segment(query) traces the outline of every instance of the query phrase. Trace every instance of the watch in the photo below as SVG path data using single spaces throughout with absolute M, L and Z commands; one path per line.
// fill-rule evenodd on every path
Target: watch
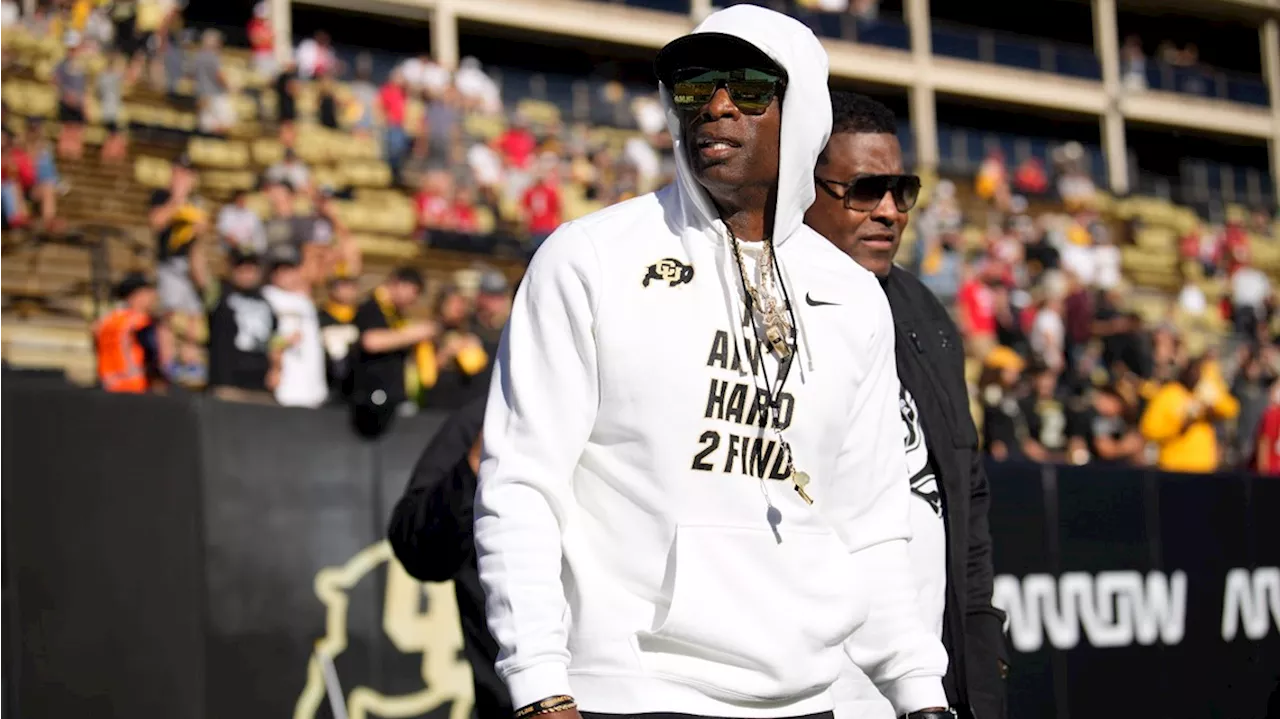
M 957 714 L 954 709 L 949 708 L 942 710 L 922 710 L 908 713 L 899 719 L 957 719 Z

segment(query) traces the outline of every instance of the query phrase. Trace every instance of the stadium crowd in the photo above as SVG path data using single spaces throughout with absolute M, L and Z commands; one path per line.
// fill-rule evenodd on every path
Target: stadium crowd
M 155 242 L 155 280 L 130 275 L 119 287 L 121 308 L 99 320 L 96 330 L 103 385 L 124 391 L 171 386 L 206 389 L 223 398 L 313 407 L 334 403 L 362 406 L 369 429 L 382 428 L 394 412 L 459 406 L 483 389 L 513 291 L 503 273 L 481 263 L 444 287 L 426 287 L 421 273 L 404 266 L 361 295 L 362 257 L 331 203 L 350 189 L 323 185 L 294 150 L 300 126 L 312 123 L 378 140 L 395 187 L 412 197 L 417 237 L 430 245 L 434 233 L 511 235 L 531 251 L 565 220 L 661 186 L 672 176 L 671 143 L 656 95 L 634 97 L 628 109 L 637 132 L 619 146 L 594 138 L 588 125 L 528 116 L 473 57 L 446 69 L 425 56 L 407 57 L 381 79 L 365 54 L 344 62 L 325 31 L 303 39 L 279 65 L 266 4 L 258 4 L 246 27 L 253 70 L 258 76 L 254 117 L 239 117 L 219 31 L 184 28 L 181 5 L 160 0 L 39 2 L 32 17 L 19 17 L 11 0 L 4 0 L 4 19 L 42 37 L 61 38 L 68 50 L 54 72 L 60 129 L 56 144 L 34 121 L 23 134 L 4 133 L 3 191 L 5 227 L 56 226 L 60 183 L 56 157 L 80 157 L 88 96 L 111 135 L 102 148 L 104 162 L 125 157 L 125 132 L 116 119 L 125 89 L 143 81 L 173 96 L 184 79 L 194 85 L 199 133 L 218 138 L 249 122 L 280 139 L 284 157 L 220 206 L 200 196 L 196 171 L 185 156 L 174 163 L 168 187 L 152 194 L 147 217 Z M 933 181 L 913 217 L 909 251 L 901 257 L 956 314 L 973 372 L 973 407 L 988 453 L 998 459 L 1147 466 L 1194 473 L 1241 467 L 1280 475 L 1280 352 L 1275 344 L 1276 296 L 1267 274 L 1251 264 L 1248 235 L 1272 237 L 1272 217 L 1264 210 L 1234 211 L 1179 238 L 1184 288 L 1166 300 L 1166 321 L 1147 322 L 1131 307 L 1135 291 L 1121 271 L 1121 249 L 1140 228 L 1106 219 L 1076 143 L 1063 143 L 1050 167 L 1033 157 L 1012 166 L 999 152 L 990 153 L 974 177 Z M 1174 323 L 1220 312 L 1231 330 L 1210 344 L 1191 342 Z M 815 2 L 804 8 L 874 19 L 877 2 Z M 468 131 L 468 118 L 508 118 L 503 130 L 486 139 Z M 1141 76 L 1142 44 L 1125 43 L 1126 76 Z M 1210 304 L 1200 286 L 1213 278 L 1230 288 L 1220 306 Z M 137 354 L 116 352 L 121 335 L 144 330 Z M 1166 62 L 1195 63 L 1193 47 L 1164 53 Z M 304 84 L 318 89 L 315 112 L 300 107 Z

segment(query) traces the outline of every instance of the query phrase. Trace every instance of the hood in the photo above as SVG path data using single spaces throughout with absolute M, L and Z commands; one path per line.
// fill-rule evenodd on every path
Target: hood
M 711 14 L 690 33 L 717 33 L 735 36 L 755 46 L 785 70 L 788 80 L 782 107 L 778 191 L 772 236 L 776 246 L 784 243 L 803 223 L 803 215 L 815 199 L 813 172 L 818 157 L 831 134 L 832 114 L 828 85 L 828 58 L 825 50 L 810 29 L 792 17 L 752 5 L 739 5 Z M 677 165 L 677 188 L 688 220 L 713 225 L 721 221 L 709 195 L 698 183 L 686 158 L 681 123 L 672 103 L 669 88 L 662 85 L 660 89 Z

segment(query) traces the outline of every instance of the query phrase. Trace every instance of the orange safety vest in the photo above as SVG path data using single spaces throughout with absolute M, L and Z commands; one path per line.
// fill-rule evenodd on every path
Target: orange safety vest
M 147 314 L 124 308 L 113 310 L 100 321 L 96 336 L 98 353 L 98 375 L 103 388 L 110 392 L 133 393 L 143 393 L 148 390 L 149 384 L 145 366 L 145 356 L 143 348 L 136 338 L 136 333 L 151 324 L 151 318 Z

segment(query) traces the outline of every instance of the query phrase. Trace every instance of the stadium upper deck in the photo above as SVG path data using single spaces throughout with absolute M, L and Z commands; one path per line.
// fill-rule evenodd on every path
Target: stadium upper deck
M 1098 117 L 1109 185 L 1114 192 L 1129 191 L 1134 175 L 1126 145 L 1126 123 L 1134 123 L 1267 141 L 1273 178 L 1280 167 L 1280 0 L 1175 0 L 1158 6 L 1193 17 L 1229 18 L 1258 28 L 1262 76 L 1216 71 L 1198 79 L 1187 77 L 1185 70 L 1150 62 L 1145 90 L 1136 92 L 1124 86 L 1116 0 L 1090 0 L 1093 48 L 955 29 L 931 21 L 929 0 L 903 0 L 904 19 L 882 18 L 871 24 L 813 12 L 809 22 L 825 40 L 834 77 L 908 89 L 914 152 L 919 167 L 937 167 L 939 159 L 936 97 L 941 94 L 1012 106 L 1031 107 Z M 291 2 L 428 20 L 432 54 L 443 63 L 457 65 L 459 21 L 650 48 L 660 47 L 713 9 L 712 0 L 271 0 L 284 18 Z M 278 47 L 289 47 L 290 26 L 280 22 Z M 1152 2 L 1122 2 L 1123 8 L 1151 12 Z

